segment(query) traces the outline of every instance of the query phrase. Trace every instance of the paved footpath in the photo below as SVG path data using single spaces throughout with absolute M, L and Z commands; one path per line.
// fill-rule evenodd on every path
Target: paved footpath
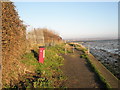
M 95 74 L 93 74 L 95 73 L 91 71 L 85 59 L 81 58 L 80 59 L 80 54 L 81 56 L 82 52 L 75 50 L 75 51 L 74 53 L 70 53 L 66 55 L 63 55 L 64 59 L 65 58 L 63 67 L 62 68 L 63 72 L 68 79 L 67 80 L 65 83 L 65 85 L 69 88 L 102 88 L 102 86 L 98 80 L 97 79 Z

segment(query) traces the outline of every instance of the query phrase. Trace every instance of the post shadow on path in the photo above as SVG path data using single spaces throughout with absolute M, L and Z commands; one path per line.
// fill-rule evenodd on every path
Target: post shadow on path
M 39 55 L 35 50 L 31 50 L 31 51 L 34 55 L 34 57 L 38 60 L 39 59 Z

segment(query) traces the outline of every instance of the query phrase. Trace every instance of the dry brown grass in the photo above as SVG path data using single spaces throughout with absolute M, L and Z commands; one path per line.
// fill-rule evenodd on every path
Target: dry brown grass
M 19 76 L 19 74 L 20 76 L 23 70 L 24 66 L 25 65 L 22 65 L 19 61 L 21 55 L 25 52 L 26 48 L 26 35 L 25 37 L 26 33 L 25 34 L 26 30 L 26 26 L 22 24 L 22 22 L 19 18 L 17 11 L 16 12 L 15 7 L 12 2 L 4 2 L 0 3 L 2 4 L 2 62 L 3 68 L 2 72 L 3 86 L 9 84 L 14 84 L 10 82 L 14 81 L 18 81 L 17 80 Z M 19 67 L 22 66 L 22 68 Z

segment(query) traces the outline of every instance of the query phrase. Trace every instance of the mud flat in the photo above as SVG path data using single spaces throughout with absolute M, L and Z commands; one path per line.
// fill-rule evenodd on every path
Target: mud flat
M 87 42 L 83 42 L 82 45 L 88 48 L 89 48 L 91 54 L 95 56 L 97 59 L 99 61 L 112 73 L 119 79 L 120 79 L 120 68 L 119 66 L 120 62 L 118 58 L 120 58 L 120 51 L 118 49 L 119 44 L 117 40 L 105 40 L 103 41 L 97 41 Z

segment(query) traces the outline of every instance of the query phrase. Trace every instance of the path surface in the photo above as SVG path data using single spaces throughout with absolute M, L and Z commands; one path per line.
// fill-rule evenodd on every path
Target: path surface
M 75 50 L 75 52 L 70 54 L 70 53 L 66 55 L 63 55 L 64 59 L 65 58 L 64 62 L 64 66 L 62 68 L 63 72 L 68 79 L 67 80 L 65 83 L 65 85 L 69 88 L 101 88 L 101 86 L 96 78 L 95 74 L 93 74 L 95 73 L 91 71 L 87 64 L 86 60 L 82 58 L 80 58 L 80 56 L 82 53 L 82 52 Z

